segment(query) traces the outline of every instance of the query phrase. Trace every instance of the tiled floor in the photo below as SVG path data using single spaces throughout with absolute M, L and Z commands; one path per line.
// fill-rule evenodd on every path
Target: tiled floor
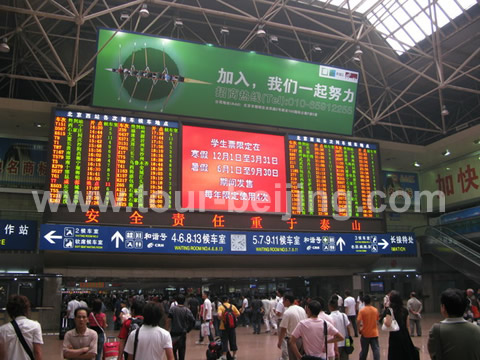
M 237 330 L 237 339 L 238 349 L 237 358 L 240 360 L 277 360 L 280 356 L 280 350 L 276 347 L 277 337 L 269 334 L 252 335 L 252 328 L 239 327 Z M 426 360 L 430 359 L 427 348 L 428 332 L 432 325 L 442 319 L 440 314 L 426 314 L 422 321 L 423 336 L 412 338 L 415 345 L 421 349 L 421 360 Z M 198 340 L 199 331 L 193 331 L 188 335 L 187 344 L 186 360 L 205 360 L 206 345 L 195 345 L 195 341 Z M 43 351 L 45 360 L 61 360 L 61 348 L 62 342 L 58 339 L 58 335 L 44 335 L 44 341 L 45 343 Z M 388 347 L 388 334 L 380 331 L 380 337 L 381 359 L 387 359 Z M 359 338 L 354 338 L 355 344 L 355 351 L 349 358 L 357 360 L 360 350 L 360 345 Z M 108 335 L 116 335 L 118 332 L 108 331 Z M 371 350 L 367 359 L 373 359 Z

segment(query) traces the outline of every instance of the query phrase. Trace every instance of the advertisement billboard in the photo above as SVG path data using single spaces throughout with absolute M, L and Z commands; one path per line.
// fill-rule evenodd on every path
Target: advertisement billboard
M 98 51 L 92 105 L 96 106 L 188 116 L 319 131 L 338 134 L 351 135 L 355 109 L 359 73 L 318 64 L 217 47 L 210 44 L 201 44 L 146 35 L 101 29 L 98 35 Z

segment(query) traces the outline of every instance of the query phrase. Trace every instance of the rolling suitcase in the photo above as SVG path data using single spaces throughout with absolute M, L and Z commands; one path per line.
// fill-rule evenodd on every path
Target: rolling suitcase
M 114 337 L 107 337 L 107 341 L 105 343 L 103 347 L 103 360 L 114 360 L 118 359 L 120 342 Z

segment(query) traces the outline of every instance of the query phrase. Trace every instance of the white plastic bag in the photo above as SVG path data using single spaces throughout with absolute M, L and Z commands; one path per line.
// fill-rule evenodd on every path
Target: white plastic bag
M 201 336 L 209 336 L 210 334 L 210 330 L 209 323 L 202 323 L 201 326 Z

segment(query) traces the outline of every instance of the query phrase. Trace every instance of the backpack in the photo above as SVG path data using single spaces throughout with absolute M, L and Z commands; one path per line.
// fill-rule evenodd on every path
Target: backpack
M 237 320 L 234 313 L 232 309 L 232 305 L 230 305 L 230 307 L 223 305 L 225 309 L 223 316 L 223 318 L 225 329 L 232 329 L 236 327 L 236 322 Z
M 206 352 L 206 356 L 207 360 L 216 360 L 220 358 L 222 354 L 222 343 L 219 337 L 216 340 L 209 343 L 208 348 Z
M 139 318 L 133 318 L 133 317 L 130 319 L 131 321 L 128 331 L 128 335 L 135 330 L 139 329 L 143 324 L 143 319 Z M 127 337 L 128 339 L 128 336 Z

